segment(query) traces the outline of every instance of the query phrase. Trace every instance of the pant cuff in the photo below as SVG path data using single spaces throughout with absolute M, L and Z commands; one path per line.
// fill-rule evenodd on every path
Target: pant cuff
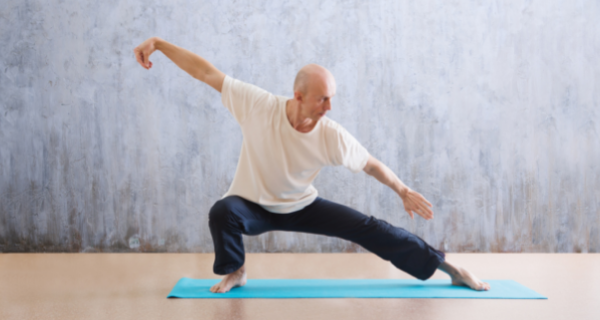
M 233 265 L 229 265 L 225 267 L 219 268 L 214 268 L 213 271 L 215 274 L 222 275 L 226 275 L 236 271 L 242 267 L 244 263 L 243 261 L 241 264 Z
M 430 278 L 435 272 L 439 266 L 439 265 L 445 261 L 445 253 L 434 249 L 435 250 L 434 257 L 431 258 L 429 263 L 425 269 L 422 275 L 419 279 L 424 281 Z

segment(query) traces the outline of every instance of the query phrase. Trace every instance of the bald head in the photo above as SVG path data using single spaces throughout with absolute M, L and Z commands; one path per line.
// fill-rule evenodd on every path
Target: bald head
M 294 98 L 289 100 L 293 102 L 288 105 L 286 103 L 286 112 L 288 112 L 288 118 L 291 114 L 292 123 L 300 123 L 299 127 L 308 125 L 312 126 L 331 109 L 331 100 L 336 93 L 336 84 L 333 75 L 325 68 L 316 64 L 308 64 L 300 69 L 294 82 Z
M 312 90 L 313 87 L 331 86 L 335 87 L 335 80 L 332 74 L 325 68 L 319 65 L 315 64 L 308 64 L 301 68 L 297 74 L 294 83 L 294 92 L 300 92 L 303 96 L 309 94 Z

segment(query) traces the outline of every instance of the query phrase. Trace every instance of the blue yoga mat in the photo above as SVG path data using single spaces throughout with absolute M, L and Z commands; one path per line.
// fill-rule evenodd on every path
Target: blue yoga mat
M 248 279 L 245 286 L 232 288 L 228 293 L 212 293 L 209 289 L 222 279 L 193 279 L 184 277 L 180 279 L 166 298 L 266 298 L 270 299 L 287 298 L 455 298 L 496 299 L 547 299 L 547 298 L 513 280 L 481 280 L 490 284 L 491 289 L 487 291 L 476 291 L 466 287 L 452 285 L 450 280 L 434 279 L 423 281 L 416 279 Z

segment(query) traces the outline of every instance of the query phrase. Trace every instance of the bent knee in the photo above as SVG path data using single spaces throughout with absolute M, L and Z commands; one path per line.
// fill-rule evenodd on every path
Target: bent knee
M 233 208 L 237 205 L 240 200 L 239 198 L 231 196 L 232 197 L 227 197 L 219 200 L 214 203 L 209 212 L 209 223 L 211 224 L 216 223 L 220 224 L 227 223 L 231 219 L 232 211 L 233 213 Z

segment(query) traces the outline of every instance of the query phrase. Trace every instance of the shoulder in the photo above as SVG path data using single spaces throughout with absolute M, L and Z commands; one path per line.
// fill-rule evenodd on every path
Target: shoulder
M 226 75 L 223 84 L 221 95 L 222 104 L 231 112 L 239 124 L 242 125 L 251 116 L 272 108 L 276 103 L 277 99 L 272 93 L 255 85 L 246 82 Z
M 336 137 L 340 135 L 344 135 L 349 134 L 347 130 L 340 124 L 334 120 L 329 118 L 327 116 L 323 116 L 320 121 L 322 121 L 322 128 L 324 131 L 326 135 Z
M 233 77 L 229 75 L 225 75 L 225 77 L 223 83 L 224 89 L 235 90 L 253 91 L 263 93 L 270 93 L 266 90 L 258 86 Z
M 324 130 L 329 131 L 335 131 L 339 130 L 340 127 L 341 129 L 341 125 L 335 121 L 331 119 L 326 116 L 324 116 L 319 120 L 322 122 L 322 126 Z
M 234 102 L 247 102 L 253 104 L 260 103 L 262 104 L 276 100 L 274 95 L 270 92 L 258 86 L 233 77 L 226 75 L 224 80 L 221 94 L 224 101 L 230 99 Z

